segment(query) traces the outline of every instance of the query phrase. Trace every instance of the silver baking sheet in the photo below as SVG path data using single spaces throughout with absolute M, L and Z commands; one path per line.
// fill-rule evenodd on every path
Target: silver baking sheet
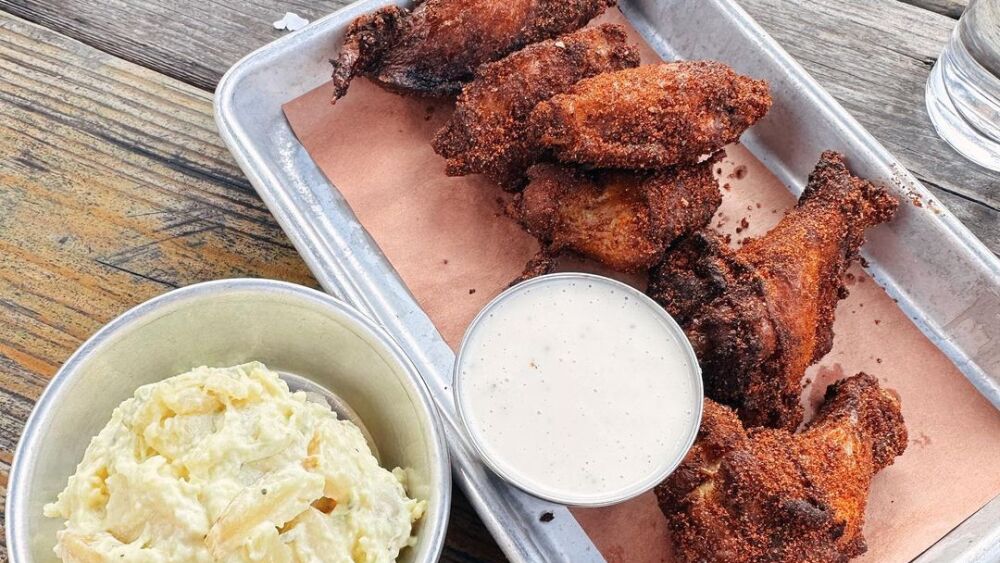
M 219 131 L 241 167 L 324 288 L 383 324 L 409 354 L 434 394 L 449 439 L 455 477 L 506 554 L 512 561 L 603 561 L 601 556 L 566 508 L 530 497 L 506 484 L 487 471 L 474 454 L 457 421 L 450 387 L 453 353 L 343 199 L 296 140 L 281 111 L 281 105 L 328 81 L 328 63 L 349 21 L 390 1 L 364 0 L 336 12 L 249 55 L 228 72 L 217 88 L 215 111 Z M 855 172 L 891 185 L 904 200 L 931 201 L 930 194 L 732 0 L 620 0 L 622 11 L 663 58 L 717 59 L 770 82 L 776 103 L 767 118 L 744 136 L 744 144 L 791 189 L 799 191 L 821 150 L 832 148 L 846 153 Z M 902 205 L 896 221 L 875 231 L 864 248 L 870 272 L 925 334 L 947 354 L 976 387 L 1000 409 L 1000 262 L 948 211 L 940 207 Z M 919 557 L 919 561 L 1000 561 L 1000 496 Z M 548 511 L 556 517 L 542 524 L 538 517 Z

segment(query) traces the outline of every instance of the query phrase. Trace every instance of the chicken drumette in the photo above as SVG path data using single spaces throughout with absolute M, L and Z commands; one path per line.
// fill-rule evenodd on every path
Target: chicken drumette
M 531 45 L 498 61 L 482 65 L 477 71 L 475 80 L 464 88 L 451 119 L 433 140 L 434 150 L 448 159 L 446 170 L 448 175 L 485 174 L 509 191 L 515 191 L 524 185 L 526 169 L 540 157 L 540 150 L 526 132 L 527 117 L 538 103 L 566 90 L 581 79 L 603 73 L 639 65 L 639 52 L 627 43 L 624 29 L 616 25 L 606 24 Z
M 673 241 L 706 225 L 721 203 L 721 195 L 712 170 L 716 157 L 700 163 L 651 172 L 611 170 L 589 171 L 556 164 L 539 164 L 529 170 L 530 183 L 514 200 L 513 213 L 526 229 L 540 240 L 544 246 L 543 256 L 569 249 L 619 271 L 633 272 L 645 269 L 658 262 Z M 532 265 L 532 274 L 544 273 L 546 264 L 543 258 Z
M 343 45 L 333 64 L 334 101 L 346 94 L 351 78 L 358 74 L 365 74 L 379 84 L 394 91 L 431 96 L 457 95 L 480 64 L 498 59 L 527 45 L 579 29 L 614 3 L 614 0 L 511 0 L 504 2 L 493 0 L 420 0 L 411 12 L 397 6 L 389 6 L 358 18 L 348 27 Z
M 801 382 L 805 369 L 826 354 L 832 346 L 834 311 L 838 300 L 847 296 L 842 277 L 857 255 L 867 228 L 890 219 L 898 203 L 886 191 L 849 173 L 842 155 L 826 151 L 811 176 L 799 203 L 771 231 L 734 252 L 717 236 L 703 231 L 686 238 L 651 272 L 649 292 L 682 324 L 700 360 L 707 397 L 736 408 L 746 426 L 768 426 L 794 430 L 802 420 Z
M 531 134 L 560 161 L 612 168 L 659 169 L 678 163 L 696 162 L 739 138 L 742 132 L 759 120 L 769 110 L 771 99 L 767 83 L 740 75 L 723 63 L 712 61 L 686 61 L 649 65 L 603 74 L 582 80 L 567 91 L 537 105 L 530 117 Z
M 844 562 L 867 551 L 862 529 L 869 488 L 874 475 L 891 464 L 906 449 L 907 435 L 898 399 L 879 388 L 876 378 L 863 373 L 830 385 L 821 409 L 804 431 L 794 434 L 785 430 L 761 428 L 746 430 L 732 410 L 706 399 L 698 439 L 680 467 L 655 490 L 662 511 L 668 519 L 677 556 L 684 561 L 715 561 L 731 563 L 811 563 Z

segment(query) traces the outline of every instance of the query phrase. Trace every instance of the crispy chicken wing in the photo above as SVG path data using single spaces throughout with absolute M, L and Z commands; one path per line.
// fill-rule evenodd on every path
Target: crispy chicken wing
M 869 488 L 874 475 L 892 463 L 907 447 L 907 433 L 897 398 L 879 388 L 876 378 L 862 373 L 838 382 L 827 388 L 825 401 L 813 421 L 800 433 L 764 428 L 746 430 L 732 410 L 706 399 L 698 439 L 679 468 L 655 489 L 659 504 L 669 523 L 677 556 L 684 561 L 715 561 L 731 563 L 809 563 L 844 562 L 867 551 L 862 529 Z
M 847 296 L 842 277 L 857 255 L 866 229 L 890 219 L 898 204 L 886 191 L 849 173 L 842 154 L 825 151 L 796 207 L 765 235 L 747 242 L 739 251 L 730 250 L 719 237 L 706 232 L 696 233 L 677 246 L 651 274 L 649 292 L 682 324 L 698 356 L 708 397 L 736 408 L 745 425 L 795 429 L 802 420 L 801 382 L 805 369 L 825 355 L 832 347 L 834 311 L 838 300 Z
M 528 231 L 539 238 L 549 253 L 570 249 L 620 271 L 633 272 L 647 268 L 658 262 L 669 245 L 680 237 L 705 226 L 721 204 L 721 194 L 712 171 L 715 157 L 698 164 L 681 166 L 654 172 L 605 170 L 587 171 L 564 165 L 540 164 L 529 169 L 530 184 L 514 200 L 514 214 Z
M 529 46 L 498 61 L 482 65 L 477 71 L 475 80 L 464 88 L 451 119 L 433 140 L 434 149 L 447 159 L 447 175 L 485 174 L 510 192 L 524 187 L 526 169 L 537 160 L 541 151 L 531 140 L 526 131 L 527 116 L 538 103 L 566 90 L 581 79 L 602 73 L 637 66 L 639 62 L 638 50 L 627 44 L 625 30 L 618 25 L 607 24 L 593 28 L 589 28 Z
M 347 30 L 342 48 L 333 63 L 334 102 L 345 94 L 353 75 L 365 74 L 382 86 L 394 91 L 431 96 L 457 95 L 480 64 L 498 59 L 529 44 L 578 29 L 613 4 L 612 0 L 421 0 L 411 11 L 395 6 L 389 6 L 358 18 Z
M 738 139 L 742 132 L 763 117 L 772 103 L 767 83 L 737 74 L 725 64 L 713 61 L 687 61 L 650 65 L 603 74 L 582 80 L 567 91 L 539 104 L 530 117 L 531 133 L 560 160 L 602 167 L 621 168 L 661 168 L 682 162 L 694 162 Z

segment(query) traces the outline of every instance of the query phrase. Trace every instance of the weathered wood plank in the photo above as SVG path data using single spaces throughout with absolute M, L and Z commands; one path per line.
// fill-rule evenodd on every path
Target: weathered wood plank
M 937 136 L 925 112 L 924 89 L 928 74 L 955 23 L 952 19 L 901 2 L 878 0 L 825 0 L 821 1 L 781 0 L 740 0 L 745 9 L 764 27 L 839 101 L 995 253 L 1000 253 L 1000 176 L 968 162 Z
M 968 5 L 968 0 L 899 0 L 905 3 L 956 19 L 961 16 L 962 13 Z
M 243 276 L 264 277 L 316 285 L 307 269 L 232 160 L 214 128 L 209 93 L 99 51 L 45 29 L 0 13 L 0 334 L 0 495 L 4 490 L 14 448 L 31 407 L 60 364 L 92 333 L 125 309 L 172 288 L 206 280 Z M 445 558 L 449 561 L 497 561 L 503 558 L 467 502 L 458 494 Z M 0 535 L 0 561 L 5 555 Z
M 227 68 L 255 48 L 281 36 L 284 32 L 273 29 L 272 23 L 289 11 L 312 20 L 348 4 L 351 0 L 251 0 L 208 2 L 185 0 L 164 2 L 157 0 L 0 0 L 0 9 L 51 29 L 124 59 L 159 71 L 167 75 L 211 91 Z

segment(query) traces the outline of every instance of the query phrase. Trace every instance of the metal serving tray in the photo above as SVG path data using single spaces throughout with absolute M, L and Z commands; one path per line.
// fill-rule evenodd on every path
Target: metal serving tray
M 513 561 L 602 561 L 600 554 L 566 508 L 530 497 L 499 480 L 479 462 L 459 426 L 449 387 L 454 354 L 337 191 L 298 142 L 283 116 L 281 105 L 326 82 L 330 73 L 328 60 L 349 21 L 390 1 L 363 0 L 336 12 L 247 56 L 227 73 L 217 88 L 215 111 L 219 131 L 241 167 L 324 288 L 379 321 L 401 344 L 426 380 L 442 414 L 456 478 L 507 556 Z M 666 59 L 718 59 L 733 65 L 738 71 L 769 80 L 775 102 L 768 118 L 743 136 L 744 144 L 787 185 L 801 187 L 819 152 L 830 147 L 846 152 L 856 173 L 894 185 L 899 196 L 929 200 L 930 194 L 867 132 L 732 0 L 620 0 L 621 10 L 655 50 Z M 1000 262 L 950 212 L 903 205 L 897 219 L 864 246 L 870 272 L 926 335 L 949 356 L 976 387 L 1000 409 Z M 1000 559 L 1000 496 L 924 553 L 917 561 L 994 561 Z M 556 518 L 545 524 L 538 522 L 542 512 L 553 512 Z

